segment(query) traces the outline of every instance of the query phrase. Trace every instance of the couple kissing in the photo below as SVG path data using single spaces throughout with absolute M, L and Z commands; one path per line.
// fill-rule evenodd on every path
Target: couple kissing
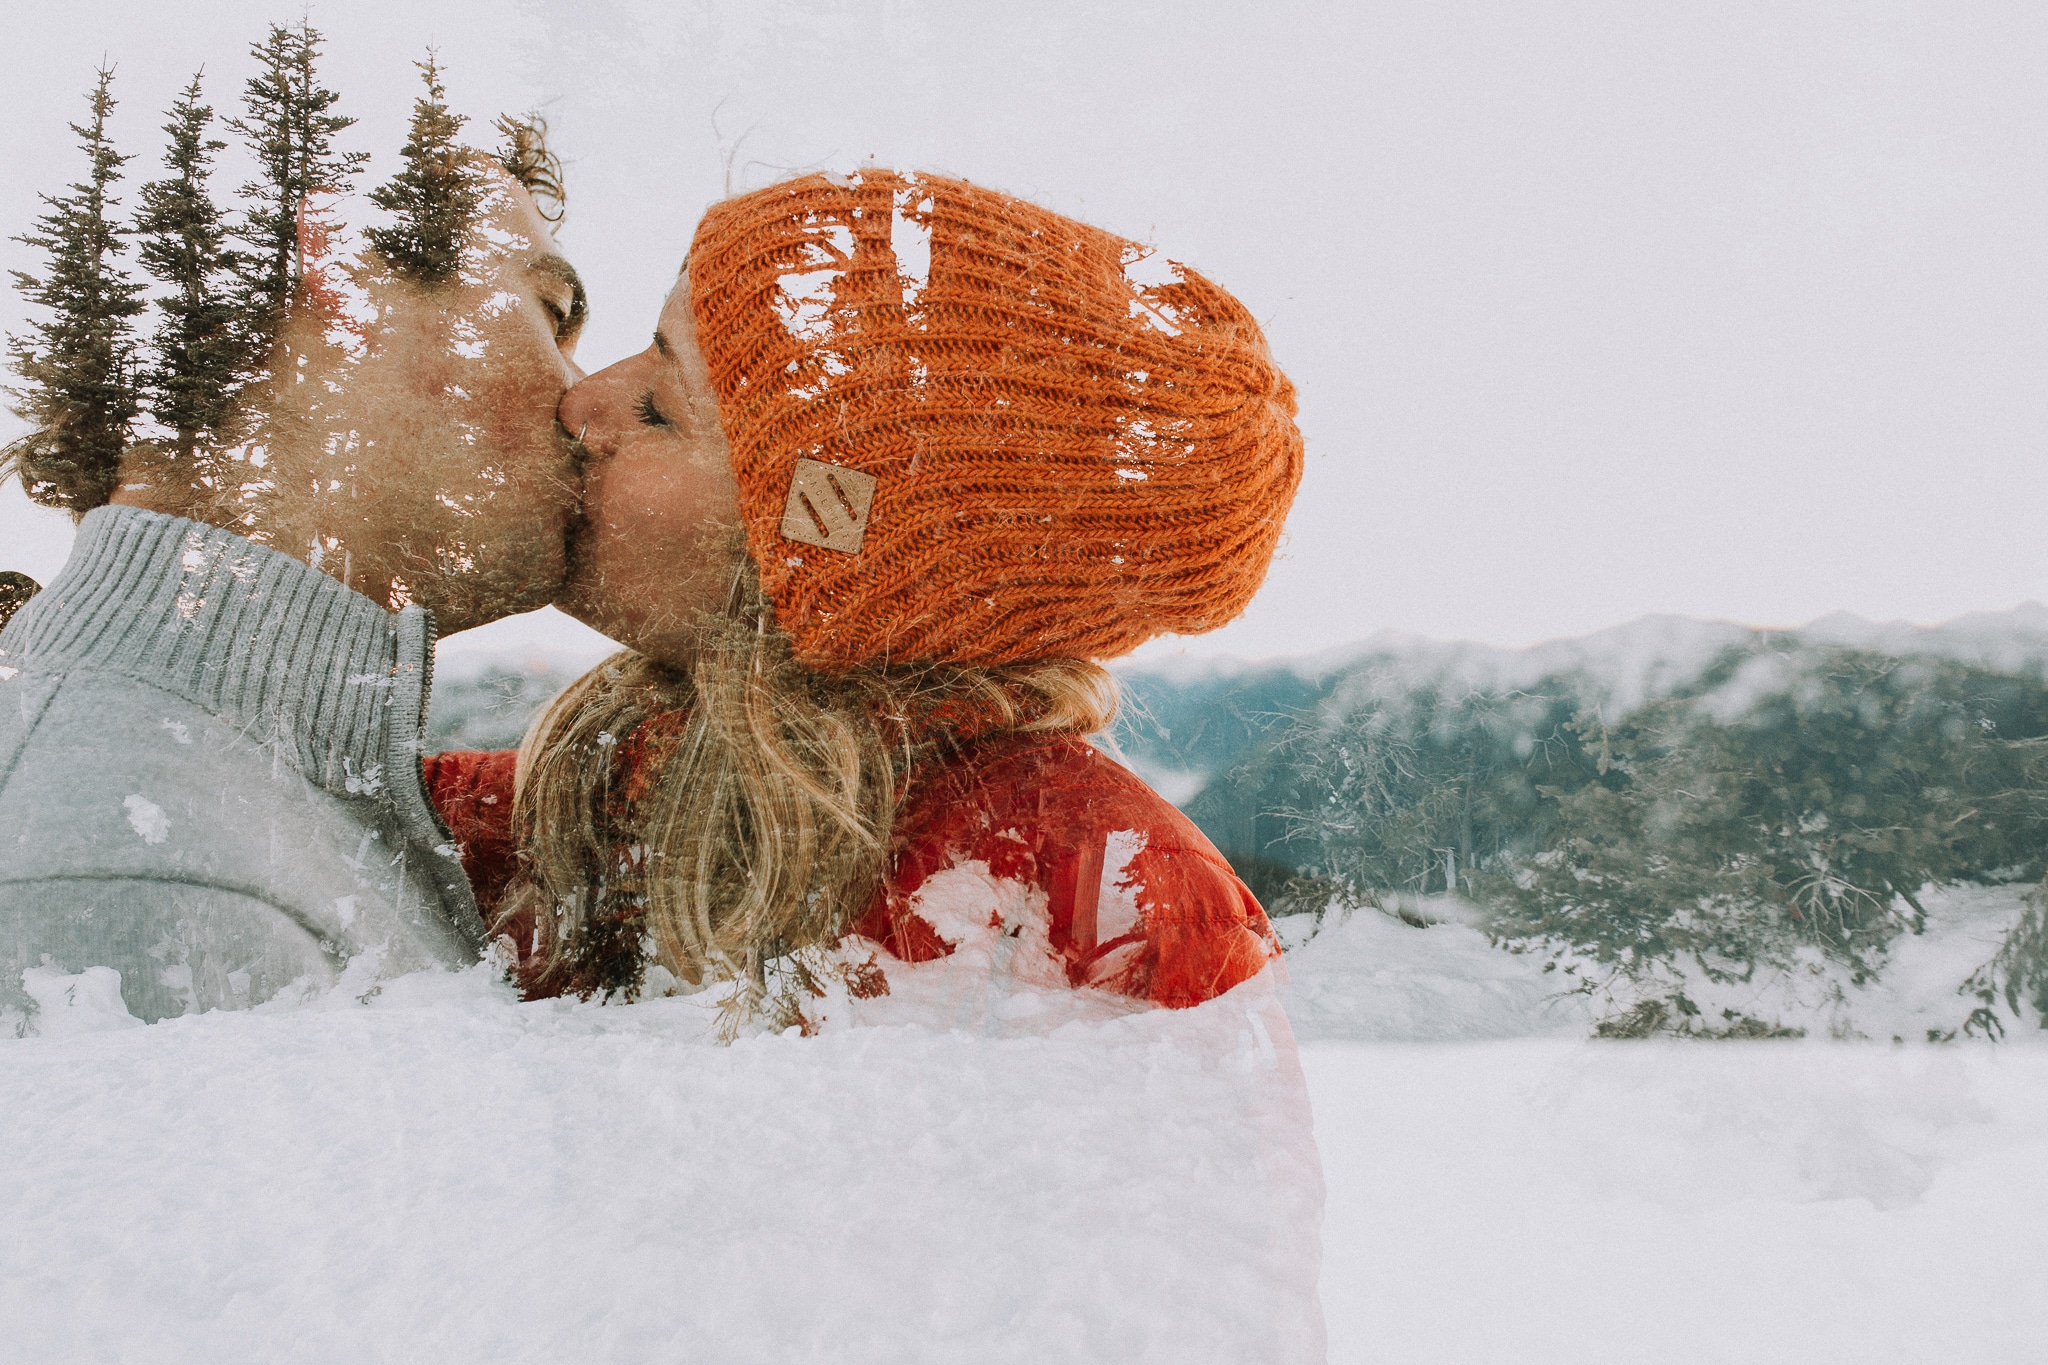
M 1136 1006 L 1193 1006 L 1258 974 L 1279 950 L 1260 905 L 1187 818 L 1088 741 L 1117 710 L 1108 662 L 1160 634 L 1210 631 L 1241 613 L 1264 577 L 1302 470 L 1294 394 L 1244 305 L 1195 271 L 1101 230 L 964 180 L 878 169 L 802 176 L 714 204 L 697 226 L 645 351 L 584 377 L 575 362 L 584 291 L 517 173 L 486 167 L 457 260 L 433 279 L 388 268 L 375 245 L 313 281 L 281 324 L 245 440 L 261 479 L 230 478 L 143 449 L 124 459 L 103 502 L 78 493 L 71 559 L 0 631 L 0 1005 L 30 1022 L 62 983 L 111 970 L 125 1010 L 144 1021 L 295 998 L 492 956 L 530 998 L 723 989 L 737 1017 L 811 1030 L 829 982 L 871 999 L 921 965 L 953 957 L 1042 989 L 1098 992 Z M 435 639 L 552 602 L 623 646 L 547 705 L 516 752 L 422 754 Z

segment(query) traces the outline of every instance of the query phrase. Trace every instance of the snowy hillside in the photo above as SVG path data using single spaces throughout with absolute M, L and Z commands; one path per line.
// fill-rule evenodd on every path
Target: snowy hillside
M 1374 909 L 1331 913 L 1318 931 L 1304 915 L 1278 921 L 1281 933 L 1298 944 L 1288 954 L 1287 1010 L 1302 1041 L 1440 1042 L 1515 1038 L 1582 1037 L 1612 1008 L 1596 964 L 1567 962 L 1568 972 L 1547 970 L 1543 955 L 1503 951 L 1487 940 L 1476 907 L 1448 896 L 1408 900 L 1403 907 L 1414 923 Z M 1688 985 L 1709 1022 L 1720 1020 L 1722 1010 L 1816 1037 L 1902 1043 L 1958 1037 L 1978 1002 L 1958 987 L 1994 956 L 2024 909 L 2022 887 L 1965 887 L 1927 893 L 1928 925 L 1924 934 L 1900 936 L 1872 974 L 1862 979 L 1814 956 L 1789 971 L 1760 970 L 1751 981 L 1719 986 L 1696 976 Z M 2038 1013 L 2028 1010 L 2010 1024 L 2009 1037 L 2047 1042 Z
M 1371 677 L 1398 686 L 1446 681 L 1477 689 L 1523 688 L 1548 677 L 1576 676 L 1619 709 L 1688 682 L 1726 648 L 1791 637 L 1900 655 L 1928 653 L 2010 673 L 2048 669 L 2048 606 L 2030 601 L 2008 612 L 1970 614 L 1932 627 L 1835 613 L 1792 630 L 1766 630 L 1732 623 L 1658 614 L 1588 635 L 1514 649 L 1385 631 L 1348 646 L 1303 657 L 1253 660 L 1206 658 L 1119 665 L 1131 719 L 1118 730 L 1125 755 L 1173 800 L 1185 800 L 1215 771 L 1239 758 L 1273 720 L 1328 696 L 1348 679 Z M 550 609 L 453 636 L 439 645 L 432 731 L 448 747 L 510 747 L 546 697 L 613 651 L 613 642 Z
M 1896 655 L 1934 655 L 2002 671 L 2039 670 L 2048 663 L 2048 606 L 2031 601 L 2004 613 L 1974 613 L 1929 626 L 1900 621 L 1875 622 L 1841 611 L 1797 627 L 1778 629 L 1657 614 L 1581 637 L 1552 640 L 1517 650 L 1463 642 L 1439 642 L 1387 633 L 1348 647 L 1304 659 L 1292 666 L 1305 678 L 1359 672 L 1365 665 L 1391 669 L 1402 682 L 1451 680 L 1479 689 L 1526 686 L 1548 676 L 1573 675 L 1591 679 L 1616 708 L 1627 708 L 1685 682 L 1729 646 L 1788 639 L 1840 645 Z
M 1119 668 L 1137 713 L 1118 733 L 1126 753 L 1149 779 L 1190 799 L 1203 783 L 1248 754 L 1279 720 L 1325 699 L 1370 689 L 1409 689 L 1434 684 L 1489 692 L 1526 688 L 1547 679 L 1571 678 L 1581 685 L 1584 696 L 1620 712 L 1685 685 L 1728 649 L 1791 642 L 1840 645 L 1894 655 L 1932 655 L 2003 672 L 2040 674 L 2048 665 L 2048 606 L 2032 601 L 2006 612 L 1971 614 L 1928 627 L 1900 621 L 1874 622 L 1841 611 L 1791 629 L 1764 629 L 1726 622 L 1656 614 L 1591 634 L 1515 649 L 1387 631 L 1337 649 L 1292 659 L 1185 659 Z
M 616 643 L 551 607 L 454 635 L 438 643 L 428 728 L 428 751 L 456 749 L 498 749 L 515 747 L 538 710 L 561 688 L 618 649 Z

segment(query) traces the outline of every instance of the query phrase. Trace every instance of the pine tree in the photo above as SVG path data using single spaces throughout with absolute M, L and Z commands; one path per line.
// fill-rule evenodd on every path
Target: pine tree
M 171 140 L 164 161 L 172 177 L 145 185 L 136 229 L 141 263 L 170 290 L 157 304 L 163 316 L 154 338 L 154 361 L 140 377 L 148 414 L 173 434 L 172 449 L 184 461 L 217 447 L 231 412 L 242 366 L 234 291 L 235 254 L 229 246 L 227 226 L 207 187 L 214 154 L 226 144 L 206 136 L 214 111 L 200 102 L 201 80 L 197 74 L 172 107 L 165 129 Z
M 8 390 L 17 402 L 11 409 L 34 429 L 7 449 L 0 471 L 13 467 L 35 500 L 81 512 L 105 502 L 116 484 L 118 464 L 139 406 L 130 367 L 134 345 L 132 320 L 142 309 L 141 291 L 114 260 L 125 248 L 112 214 L 117 205 L 110 195 L 128 158 L 114 151 L 106 123 L 115 103 L 110 93 L 112 68 L 101 68 L 89 100 L 90 122 L 71 125 L 88 157 L 89 175 L 63 196 L 41 196 L 49 211 L 18 241 L 47 253 L 50 265 L 41 278 L 10 271 L 22 297 L 52 314 L 46 321 L 31 322 L 29 335 L 8 338 L 9 355 L 22 387 Z
M 452 278 L 482 201 L 485 184 L 471 152 L 456 140 L 466 118 L 449 110 L 436 58 L 431 48 L 425 61 L 417 63 L 428 92 L 416 100 L 409 135 L 402 151 L 405 166 L 391 182 L 371 193 L 372 202 L 398 216 L 393 226 L 368 230 L 368 240 L 398 275 L 432 286 Z
M 250 249 L 243 265 L 240 303 L 252 352 L 259 356 L 293 302 L 302 271 L 299 247 L 300 213 L 313 193 L 344 193 L 368 158 L 367 152 L 335 152 L 333 138 L 357 120 L 330 112 L 340 96 L 320 85 L 316 67 L 322 37 L 304 18 L 296 28 L 273 24 L 266 40 L 251 47 L 262 71 L 245 85 L 245 116 L 228 120 L 226 126 L 246 139 L 260 166 L 260 177 L 242 186 L 245 222 L 241 236 Z
M 242 188 L 241 254 L 236 304 L 245 381 L 255 387 L 248 430 L 238 433 L 251 466 L 244 481 L 224 489 L 235 499 L 232 514 L 243 533 L 320 559 L 316 528 L 329 520 L 329 508 L 317 504 L 306 525 L 281 522 L 269 501 L 281 477 L 328 492 L 348 487 L 348 470 L 337 463 L 336 447 L 346 444 L 345 424 L 333 409 L 346 385 L 347 345 L 332 333 L 335 316 L 329 255 L 333 230 L 319 197 L 347 193 L 368 154 L 335 151 L 334 138 L 356 120 L 333 112 L 340 96 L 320 83 L 317 67 L 322 37 L 304 18 L 296 27 L 272 25 L 265 40 L 251 46 L 260 72 L 244 86 L 244 116 L 226 121 L 246 142 L 260 172 Z

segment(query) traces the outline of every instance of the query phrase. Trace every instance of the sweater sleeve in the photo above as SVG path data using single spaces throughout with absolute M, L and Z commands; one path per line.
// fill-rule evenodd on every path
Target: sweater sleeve
M 1260 905 L 1201 831 L 1135 775 L 1078 739 L 1019 736 L 961 756 L 922 783 L 898 818 L 885 882 L 870 911 L 853 929 L 907 962 L 922 962 L 951 953 L 953 946 L 919 912 L 919 890 L 932 875 L 951 867 L 981 864 L 991 876 L 1032 886 L 1045 894 L 1046 942 L 1061 957 L 1073 985 L 1105 989 L 1176 1009 L 1203 1003 L 1254 976 L 1279 954 L 1277 940 Z
M 504 892 L 518 866 L 512 826 L 516 750 L 488 751 L 455 751 L 436 754 L 423 759 L 423 775 L 428 794 L 460 849 L 463 867 L 469 878 L 485 925 L 493 927 Z
M 1088 982 L 1175 1008 L 1185 1008 L 1219 996 L 1258 973 L 1277 952 L 1277 941 L 1256 899 L 1217 854 L 1168 844 L 1138 850 L 1113 882 L 1106 877 L 1098 895 L 1104 902 L 1128 896 L 1138 914 L 1125 945 L 1104 944 L 1085 969 Z

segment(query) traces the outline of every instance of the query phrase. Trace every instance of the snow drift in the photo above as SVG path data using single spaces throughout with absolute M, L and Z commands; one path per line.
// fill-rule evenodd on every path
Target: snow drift
M 484 967 L 462 975 L 417 975 L 295 1009 L 210 1014 L 104 1033 L 87 1029 L 0 1045 L 0 1314 L 16 1359 L 565 1361 L 1311 1361 L 1323 1358 L 1316 1283 L 1322 1188 L 1301 1074 L 1270 973 L 1198 1009 L 1080 1017 L 1012 991 L 981 1030 L 891 1022 L 713 1044 L 714 1010 L 694 996 L 609 1008 L 571 1002 L 521 1004 Z M 96 982 L 84 982 L 70 1007 L 95 1018 Z

